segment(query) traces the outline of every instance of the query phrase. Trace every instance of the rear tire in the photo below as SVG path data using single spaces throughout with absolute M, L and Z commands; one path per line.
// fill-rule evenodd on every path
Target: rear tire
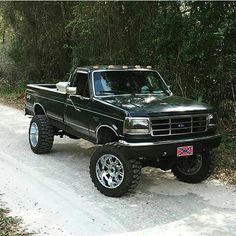
M 51 149 L 53 145 L 54 137 L 54 133 L 53 128 L 49 123 L 49 122 L 48 118 L 44 115 L 37 115 L 32 118 L 29 129 L 29 141 L 32 151 L 37 154 L 41 154 L 48 153 Z
M 120 197 L 129 192 L 133 190 L 138 185 L 141 175 L 141 164 L 139 160 L 134 159 L 128 160 L 124 155 L 117 147 L 107 144 L 106 145 L 97 149 L 93 154 L 91 158 L 90 165 L 90 174 L 92 181 L 97 189 L 103 194 L 110 197 Z
M 186 158 L 181 159 L 177 164 L 176 163 L 172 169 L 173 174 L 181 181 L 189 183 L 198 183 L 206 179 L 213 173 L 215 165 L 215 160 L 214 153 L 210 152 L 202 152 L 202 153 Z

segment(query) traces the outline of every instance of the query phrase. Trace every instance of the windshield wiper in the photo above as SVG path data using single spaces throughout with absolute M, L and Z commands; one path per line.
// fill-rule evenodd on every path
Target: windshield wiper
M 106 93 L 119 94 L 129 94 L 127 92 L 115 90 L 102 90 L 104 91 L 99 91 L 99 93 Z
M 165 91 L 154 91 L 151 93 L 156 94 L 165 94 L 167 92 Z

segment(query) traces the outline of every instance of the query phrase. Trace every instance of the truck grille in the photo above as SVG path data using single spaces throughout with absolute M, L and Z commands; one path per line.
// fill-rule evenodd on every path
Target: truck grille
M 152 136 L 157 136 L 178 135 L 205 132 L 207 131 L 207 115 L 205 114 L 203 115 L 191 115 L 177 116 L 159 117 L 151 118 L 151 132 Z

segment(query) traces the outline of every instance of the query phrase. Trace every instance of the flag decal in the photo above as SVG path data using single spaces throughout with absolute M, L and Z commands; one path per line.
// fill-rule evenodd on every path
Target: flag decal
M 177 154 L 178 158 L 180 156 L 186 157 L 187 156 L 193 155 L 193 146 L 183 146 L 181 147 L 177 147 Z

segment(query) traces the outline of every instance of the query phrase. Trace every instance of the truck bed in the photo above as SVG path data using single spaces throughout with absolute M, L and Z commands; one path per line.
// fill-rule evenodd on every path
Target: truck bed
M 26 100 L 26 114 L 30 115 L 34 115 L 35 106 L 37 106 L 39 110 L 41 106 L 41 108 L 42 108 L 48 117 L 48 118 L 61 122 L 64 120 L 64 110 L 65 104 L 66 94 L 60 91 L 56 88 L 56 84 L 29 84 L 28 86 L 27 84 L 26 95 L 27 99 Z
M 58 91 L 56 87 L 56 84 L 30 84 L 26 86 L 28 87 L 26 88 L 36 88 L 49 90 L 54 91 Z

